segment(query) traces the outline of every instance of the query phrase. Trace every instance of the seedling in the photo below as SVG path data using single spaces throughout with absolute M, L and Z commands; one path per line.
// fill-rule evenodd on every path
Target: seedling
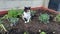
M 27 32 L 24 32 L 24 34 L 27 34 Z
M 41 34 L 45 34 L 47 33 L 43 31 L 41 32 L 39 33 Z
M 39 20 L 45 24 L 49 23 L 49 15 L 45 13 L 46 14 L 42 14 L 39 16 Z
M 29 34 L 26 30 L 24 33 L 25 34 Z
M 54 19 L 54 21 L 59 22 L 60 22 L 60 12 L 59 15 L 58 13 Z

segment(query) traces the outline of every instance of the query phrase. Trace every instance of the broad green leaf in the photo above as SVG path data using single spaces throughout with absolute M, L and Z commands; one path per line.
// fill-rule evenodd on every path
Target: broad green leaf
M 14 10 L 9 10 L 8 15 L 10 17 L 14 17 L 15 19 L 18 15 L 22 15 L 23 11 L 22 9 L 18 9 Z

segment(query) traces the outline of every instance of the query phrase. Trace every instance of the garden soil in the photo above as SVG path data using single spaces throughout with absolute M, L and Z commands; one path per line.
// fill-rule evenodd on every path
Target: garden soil
M 9 25 L 7 20 L 5 18 L 3 21 L 8 31 L 7 33 L 10 34 L 24 34 L 22 33 L 26 31 L 29 32 L 31 34 L 38 34 L 39 30 L 47 31 L 48 30 L 56 32 L 54 33 L 56 34 L 60 34 L 60 23 L 55 22 L 51 20 L 48 24 L 42 24 L 44 23 L 40 22 L 38 16 L 39 18 L 40 13 L 47 13 L 42 11 L 46 11 L 44 10 L 39 9 L 38 11 L 37 9 L 35 15 L 37 16 L 33 17 L 33 19 L 28 23 L 24 23 L 24 22 L 21 17 L 18 22 L 15 26 L 11 27 Z M 54 15 L 56 14 L 50 13 L 47 14 L 55 16 Z M 0 33 L 3 33 L 1 30 Z M 4 34 L 6 34 L 5 32 Z

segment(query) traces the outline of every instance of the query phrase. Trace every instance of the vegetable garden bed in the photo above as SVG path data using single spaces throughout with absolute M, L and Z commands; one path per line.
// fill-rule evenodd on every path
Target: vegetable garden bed
M 52 12 L 51 14 L 50 10 L 45 10 L 42 8 L 35 10 L 36 11 L 35 16 L 36 17 L 32 17 L 34 18 L 28 23 L 24 23 L 24 22 L 20 16 L 18 23 L 15 25 L 11 27 L 10 25 L 9 27 L 9 24 L 7 20 L 5 19 L 3 19 L 3 23 L 8 31 L 7 33 L 9 34 L 28 34 L 26 33 L 31 34 L 40 34 L 39 30 L 45 31 L 47 34 L 50 30 L 52 32 L 56 32 L 53 34 L 60 34 L 60 23 L 58 22 L 56 22 L 52 20 L 57 14 L 57 13 Z M 49 23 L 45 24 L 39 21 L 39 17 L 40 13 L 48 13 L 48 14 L 53 16 Z M 5 34 L 6 34 L 6 32 L 2 31 L 0 33 Z

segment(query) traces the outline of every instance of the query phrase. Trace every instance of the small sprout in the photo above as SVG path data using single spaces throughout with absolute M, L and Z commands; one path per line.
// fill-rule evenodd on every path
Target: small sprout
M 43 31 L 39 34 L 45 34 L 47 33 Z
M 27 34 L 27 32 L 24 32 L 24 34 Z
M 29 34 L 29 32 L 27 31 L 25 31 L 24 34 Z
M 54 19 L 54 21 L 59 22 L 60 22 L 60 12 L 59 15 L 58 13 Z

